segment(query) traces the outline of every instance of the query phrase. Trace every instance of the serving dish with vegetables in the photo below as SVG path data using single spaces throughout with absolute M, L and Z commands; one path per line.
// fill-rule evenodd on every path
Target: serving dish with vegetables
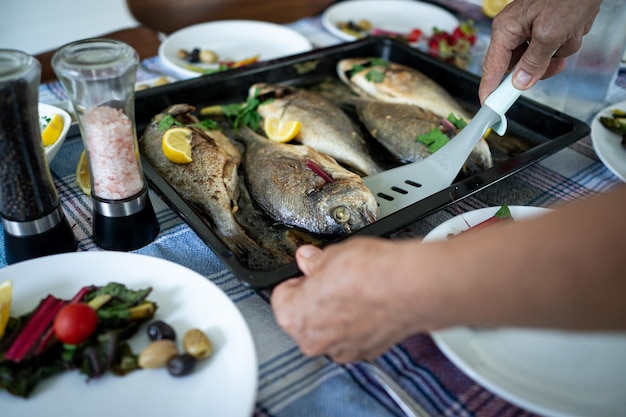
M 612 104 L 608 106 L 596 114 L 591 123 L 591 138 L 593 147 L 599 158 L 608 169 L 622 181 L 626 183 L 626 100 Z
M 161 44 L 159 48 L 159 56 L 162 62 L 177 75 L 183 78 L 191 78 L 236 67 L 248 65 L 260 61 L 266 61 L 311 50 L 312 46 L 309 40 L 298 32 L 284 26 L 267 22 L 248 20 L 226 20 L 203 23 L 178 30 L 167 37 Z
M 81 415 L 88 409 L 91 416 L 135 416 L 139 405 L 144 414 L 154 416 L 169 416 L 180 413 L 190 416 L 200 416 L 210 412 L 219 415 L 248 416 L 252 413 L 257 386 L 257 360 L 250 332 L 238 309 L 224 293 L 203 276 L 172 262 L 141 255 L 113 252 L 80 252 L 33 259 L 0 270 L 0 282 L 12 280 L 10 314 L 13 321 L 35 310 L 41 300 L 62 305 L 56 315 L 46 308 L 43 316 L 48 316 L 52 331 L 51 340 L 62 339 L 55 344 L 68 357 L 74 355 L 87 357 L 82 370 L 93 369 L 89 362 L 94 358 L 104 359 L 101 375 L 64 369 L 46 378 L 49 368 L 31 361 L 32 377 L 39 378 L 27 398 L 11 394 L 5 389 L 0 389 L 2 412 L 12 416 L 55 415 Z M 122 324 L 131 317 L 138 319 L 132 326 L 137 332 L 127 338 L 127 344 L 119 343 L 124 354 L 107 359 L 107 347 L 117 344 L 111 336 L 120 333 L 102 331 L 113 317 L 122 317 Z M 30 333 L 29 343 L 21 344 L 8 357 L 19 354 L 21 361 L 11 361 L 10 367 L 25 366 L 43 339 Z M 7 366 L 7 353 L 4 349 L 0 361 L 0 381 L 6 376 L 2 369 Z M 14 344 L 7 338 L 12 333 L 8 327 L 0 343 Z M 79 302 L 71 303 L 72 297 L 88 294 Z M 126 290 L 134 301 L 129 304 L 124 303 Z M 93 315 L 86 308 L 96 311 L 97 323 L 94 331 Z M 119 290 L 121 294 L 106 300 L 111 293 Z M 113 370 L 129 371 L 123 376 L 117 375 Z M 195 361 L 190 368 L 188 356 L 193 356 Z M 84 350 L 92 348 L 92 352 L 83 356 Z M 98 349 L 94 344 L 98 340 L 102 342 Z M 84 305 L 96 302 L 92 308 Z

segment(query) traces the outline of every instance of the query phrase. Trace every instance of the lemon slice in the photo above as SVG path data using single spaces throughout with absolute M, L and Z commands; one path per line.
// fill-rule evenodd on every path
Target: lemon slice
M 0 341 L 3 336 L 10 317 L 10 310 L 12 298 L 12 280 L 5 280 L 0 285 Z
M 59 138 L 62 132 L 64 126 L 64 122 L 62 116 L 58 114 L 54 114 L 51 119 L 47 126 L 43 129 L 42 134 L 43 146 L 50 146 L 54 144 Z
M 192 162 L 191 149 L 191 137 L 192 133 L 191 129 L 178 127 L 176 128 L 172 128 L 166 131 L 162 140 L 162 150 L 167 159 L 174 163 L 183 164 Z
M 496 16 L 506 5 L 513 0 L 483 0 L 482 7 L 483 12 L 487 17 L 492 18 Z
M 75 181 L 84 193 L 90 195 L 91 193 L 90 175 L 89 170 L 89 166 L 86 151 L 84 148 L 80 156 L 75 171 L 76 177 Z
M 267 137 L 271 140 L 277 142 L 287 142 L 294 138 L 299 132 L 301 128 L 301 121 L 293 120 L 284 121 L 276 118 L 268 118 L 264 120 L 264 130 Z

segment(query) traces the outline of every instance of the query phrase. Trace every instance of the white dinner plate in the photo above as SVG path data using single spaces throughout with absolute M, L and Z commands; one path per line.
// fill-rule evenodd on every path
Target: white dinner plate
M 365 19 L 372 23 L 374 28 L 397 33 L 409 34 L 413 29 L 420 29 L 425 37 L 431 37 L 434 27 L 451 33 L 460 23 L 454 15 L 440 7 L 431 4 L 410 0 L 351 0 L 337 3 L 326 9 L 322 16 L 322 23 L 325 29 L 341 39 L 352 41 L 357 38 L 337 28 L 340 22 L 357 21 Z
M 599 158 L 607 168 L 623 181 L 626 182 L 626 149 L 621 144 L 622 138 L 617 134 L 612 132 L 601 124 L 600 119 L 601 116 L 611 116 L 610 110 L 619 109 L 626 111 L 626 100 L 621 102 L 613 104 L 600 111 L 593 119 L 591 125 L 591 138 L 593 147 Z
M 612 417 L 623 415 L 626 407 L 626 333 L 581 333 L 508 328 L 488 329 L 458 327 L 432 333 L 433 339 L 442 351 L 453 363 L 481 385 L 511 402 L 529 410 L 546 416 L 567 417 L 577 416 Z M 490 217 L 497 211 L 498 206 L 468 212 L 444 222 L 425 237 L 426 242 L 444 239 L 450 234 L 455 234 L 467 229 L 466 221 L 473 226 Z M 549 209 L 535 207 L 511 206 L 511 212 L 514 219 L 523 219 L 548 213 Z
M 0 270 L 0 282 L 12 278 L 14 295 L 11 310 L 13 316 L 23 314 L 35 308 L 38 302 L 49 293 L 59 297 L 70 298 L 83 286 L 93 284 L 105 284 L 112 281 L 123 283 L 132 289 L 154 287 L 148 298 L 159 305 L 155 318 L 168 322 L 177 332 L 179 342 L 186 330 L 196 327 L 206 332 L 214 345 L 214 354 L 207 359 L 199 361 L 192 373 L 184 377 L 173 377 L 164 369 L 148 369 L 135 371 L 123 377 L 106 374 L 102 378 L 86 382 L 85 377 L 76 371 L 62 373 L 39 384 L 28 399 L 13 397 L 4 390 L 0 391 L 0 407 L 2 416 L 21 417 L 46 416 L 134 417 L 138 415 L 156 417 L 184 416 L 189 417 L 219 416 L 248 417 L 253 414 L 258 382 L 258 365 L 252 337 L 245 320 L 235 305 L 217 286 L 201 275 L 175 263 L 149 256 L 118 252 L 99 251 L 70 253 L 39 258 L 11 265 Z M 139 353 L 149 342 L 144 326 L 130 341 L 134 352 Z
M 220 61 L 239 61 L 253 57 L 257 55 L 260 62 L 305 52 L 312 50 L 312 44 L 308 39 L 299 33 L 287 27 L 267 22 L 247 20 L 226 20 L 203 23 L 178 30 L 167 37 L 160 45 L 158 54 L 163 63 L 168 67 L 184 78 L 192 78 L 201 75 L 199 72 L 186 69 L 187 64 L 208 69 L 214 69 L 218 66 L 214 64 L 189 63 L 178 57 L 179 50 L 191 51 L 195 48 L 211 50 L 217 54 Z

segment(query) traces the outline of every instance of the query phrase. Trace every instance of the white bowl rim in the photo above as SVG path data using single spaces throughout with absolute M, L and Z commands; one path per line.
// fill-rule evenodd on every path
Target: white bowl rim
M 64 123 L 62 131 L 57 141 L 52 145 L 44 148 L 48 162 L 51 162 L 64 142 L 72 122 L 70 114 L 63 109 L 56 106 L 40 102 L 38 104 L 38 116 L 59 114 L 63 119 L 63 123 Z

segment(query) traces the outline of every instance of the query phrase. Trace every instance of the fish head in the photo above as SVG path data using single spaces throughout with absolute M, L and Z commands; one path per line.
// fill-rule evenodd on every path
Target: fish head
M 325 185 L 323 194 L 317 206 L 319 211 L 318 216 L 322 232 L 326 234 L 347 234 L 360 229 L 376 221 L 379 216 L 379 210 L 378 205 L 371 191 L 361 182 L 354 182 L 347 183 L 339 181 Z

